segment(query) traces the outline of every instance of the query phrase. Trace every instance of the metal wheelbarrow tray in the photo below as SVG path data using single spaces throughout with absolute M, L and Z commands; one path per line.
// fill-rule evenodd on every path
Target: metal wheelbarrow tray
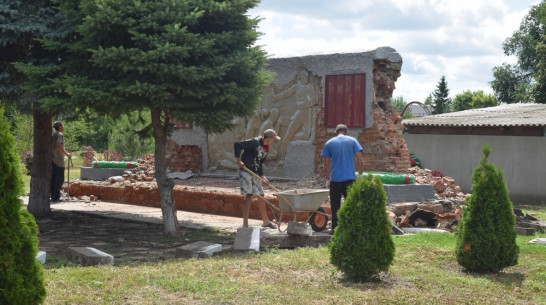
M 282 212 L 288 211 L 293 217 L 295 221 L 297 212 L 312 212 L 306 222 L 309 222 L 313 230 L 317 232 L 325 230 L 330 215 L 326 213 L 325 209 L 320 206 L 328 200 L 329 193 L 329 189 L 298 189 L 294 190 L 291 190 L 273 193 L 278 199 L 279 208 L 278 209 L 281 214 L 282 219 Z

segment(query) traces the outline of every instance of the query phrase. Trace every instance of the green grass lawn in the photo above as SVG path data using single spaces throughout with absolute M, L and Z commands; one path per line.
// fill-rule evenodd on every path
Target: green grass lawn
M 46 264 L 45 278 L 48 292 L 45 304 L 546 304 L 546 245 L 527 245 L 529 239 L 546 236 L 545 234 L 532 237 L 517 236 L 520 249 L 519 264 L 496 274 L 478 274 L 465 272 L 458 266 L 454 252 L 455 238 L 453 234 L 421 234 L 408 236 L 394 236 L 396 251 L 395 259 L 389 271 L 381 275 L 380 281 L 365 283 L 347 283 L 329 262 L 329 254 L 326 247 L 291 250 L 270 249 L 256 254 L 226 254 L 207 259 L 181 259 L 135 266 L 64 267 Z

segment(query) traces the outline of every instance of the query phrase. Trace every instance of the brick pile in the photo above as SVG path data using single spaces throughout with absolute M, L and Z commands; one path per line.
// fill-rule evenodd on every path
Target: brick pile
M 471 194 L 466 194 L 462 192 L 460 186 L 455 184 L 455 180 L 451 177 L 447 176 L 439 177 L 432 174 L 433 171 L 429 169 L 422 169 L 418 167 L 411 168 L 407 171 L 415 176 L 415 183 L 420 184 L 429 184 L 433 185 L 435 190 L 435 194 L 438 199 L 448 199 L 458 201 L 464 201 Z

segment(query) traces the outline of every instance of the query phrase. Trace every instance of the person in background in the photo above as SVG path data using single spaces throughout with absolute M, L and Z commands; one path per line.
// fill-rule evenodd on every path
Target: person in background
M 60 121 L 56 121 L 53 125 L 55 130 L 52 135 L 52 157 L 51 188 L 50 187 L 51 197 L 51 202 L 57 203 L 61 201 L 61 195 L 60 191 L 64 182 L 64 174 L 65 164 L 64 157 L 71 158 L 71 154 L 65 150 L 65 144 L 63 132 L 64 132 L 64 124 Z
M 354 159 L 356 156 L 358 167 L 358 171 L 361 176 L 364 166 L 364 162 L 361 151 L 363 150 L 359 142 L 353 137 L 347 135 L 348 130 L 347 126 L 343 124 L 339 124 L 336 128 L 336 136 L 327 141 L 322 151 L 321 156 L 323 156 L 325 161 L 324 168 L 326 177 L 329 181 L 330 198 L 332 218 L 332 229 L 329 234 L 333 234 L 334 230 L 337 226 L 337 213 L 341 205 L 341 196 L 347 198 L 347 190 L 355 180 L 355 168 Z
M 250 209 L 250 204 L 253 198 L 257 197 L 257 203 L 263 222 L 263 227 L 275 229 L 276 225 L 271 223 L 267 215 L 265 201 L 256 195 L 264 196 L 264 192 L 261 180 L 244 170 L 245 167 L 260 177 L 268 185 L 269 183 L 263 172 L 263 163 L 267 157 L 269 151 L 270 145 L 276 141 L 281 139 L 273 129 L 269 129 L 264 131 L 263 135 L 234 143 L 235 156 L 239 167 L 239 177 L 241 194 L 245 196 L 243 208 L 243 227 L 248 227 L 248 220 Z

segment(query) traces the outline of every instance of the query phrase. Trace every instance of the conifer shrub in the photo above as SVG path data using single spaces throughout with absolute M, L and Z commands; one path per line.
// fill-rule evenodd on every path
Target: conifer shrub
M 9 125 L 4 120 L 3 109 L 0 108 L 0 304 L 40 304 L 44 299 L 46 293 L 42 265 L 35 259 L 38 251 L 38 228 L 32 215 L 25 210 L 21 210 L 22 203 L 20 197 L 24 190 L 19 157 L 15 154 L 13 137 L 9 131 Z
M 456 256 L 458 263 L 468 271 L 483 273 L 499 271 L 506 267 L 516 265 L 518 261 L 519 249 L 516 243 L 515 220 L 512 203 L 509 198 L 506 184 L 503 177 L 502 169 L 496 169 L 494 165 L 486 160 L 491 152 L 491 147 L 487 144 L 482 150 L 485 155 L 480 164 L 474 171 L 472 177 L 472 195 L 465 200 L 462 217 L 457 230 Z
M 342 271 L 347 280 L 357 282 L 369 281 L 378 277 L 380 271 L 387 271 L 394 258 L 395 249 L 391 234 L 391 225 L 387 215 L 386 204 L 387 196 L 380 178 L 370 175 L 359 178 L 349 189 L 347 197 L 338 213 L 338 225 L 328 245 L 330 253 L 330 261 L 338 270 Z

